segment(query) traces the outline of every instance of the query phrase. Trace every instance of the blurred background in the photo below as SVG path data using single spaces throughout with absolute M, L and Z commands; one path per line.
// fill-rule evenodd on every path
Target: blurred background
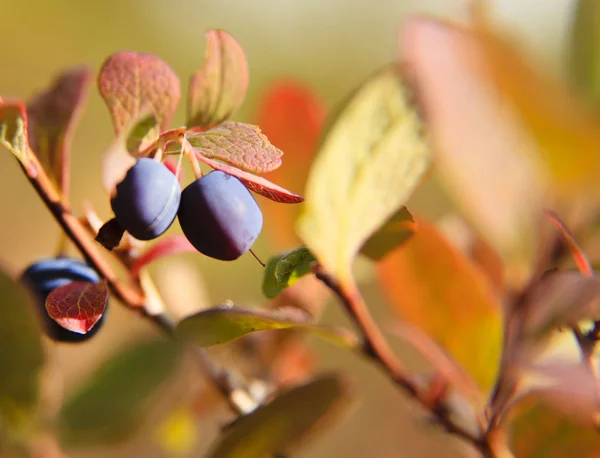
M 188 78 L 203 62 L 205 29 L 222 27 L 238 40 L 246 51 L 250 67 L 250 88 L 245 102 L 235 119 L 251 123 L 265 91 L 280 78 L 295 79 L 309 86 L 331 109 L 374 70 L 395 58 L 398 31 L 407 15 L 423 13 L 459 20 L 465 16 L 466 0 L 333 0 L 275 1 L 107 0 L 100 2 L 77 2 L 70 0 L 1 0 L 3 21 L 0 30 L 0 93 L 3 97 L 27 99 L 45 86 L 64 68 L 83 63 L 97 70 L 108 55 L 121 49 L 152 53 L 164 59 L 180 76 L 184 103 Z M 465 456 L 459 442 L 430 430 L 416 407 L 395 390 L 373 366 L 328 345 L 315 341 L 324 368 L 339 368 L 352 375 L 356 400 L 352 414 L 342 425 L 313 440 L 296 455 L 305 457 L 426 456 Z M 59 229 L 43 207 L 10 154 L 0 154 L 0 209 L 4 218 L 0 228 L 0 260 L 15 274 L 37 258 L 54 254 Z M 569 0 L 492 0 L 494 18 L 516 36 L 526 52 L 531 53 L 551 72 L 560 75 L 564 67 L 564 46 L 573 2 Z M 113 139 L 112 125 L 103 102 L 94 86 L 74 139 L 72 159 L 72 203 L 77 212 L 85 201 L 91 202 L 102 219 L 111 217 L 108 199 L 101 185 L 99 170 L 102 154 Z M 76 383 L 108 356 L 139 333 L 152 332 L 134 314 L 113 306 L 103 331 L 88 343 L 80 346 L 54 346 L 50 351 L 57 371 L 68 384 Z M 235 263 L 223 263 L 199 256 L 183 256 L 199 268 L 195 278 L 213 304 L 229 299 L 241 305 L 261 306 L 261 268 L 248 254 Z M 149 437 L 138 437 L 122 445 L 99 452 L 77 452 L 71 456 L 164 456 Z M 387 312 L 375 287 L 370 284 L 368 266 L 361 277 L 368 302 L 379 319 L 385 319 Z M 264 260 L 275 252 L 268 230 L 263 232 L 255 249 Z M 345 323 L 344 317 L 333 307 L 326 309 L 324 321 Z M 207 423 L 198 438 L 208 441 L 218 425 Z M 420 199 L 410 210 L 427 213 L 427 199 Z M 183 124 L 185 106 L 182 102 L 172 126 Z M 209 442 L 197 445 L 204 451 Z

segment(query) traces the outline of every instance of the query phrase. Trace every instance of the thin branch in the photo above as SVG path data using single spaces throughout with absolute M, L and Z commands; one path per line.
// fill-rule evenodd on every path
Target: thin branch
M 494 458 L 499 456 L 495 451 L 490 438 L 476 435 L 456 424 L 450 417 L 450 413 L 441 402 L 442 396 L 432 396 L 430 390 L 424 389 L 406 372 L 403 365 L 393 352 L 378 326 L 372 318 L 364 301 L 356 285 L 342 285 L 331 275 L 320 266 L 316 265 L 313 270 L 316 277 L 337 295 L 352 320 L 361 334 L 363 342 L 363 354 L 379 365 L 395 384 L 403 389 L 426 409 L 435 416 L 437 420 L 448 432 L 461 438 L 470 443 L 480 451 L 485 458 Z

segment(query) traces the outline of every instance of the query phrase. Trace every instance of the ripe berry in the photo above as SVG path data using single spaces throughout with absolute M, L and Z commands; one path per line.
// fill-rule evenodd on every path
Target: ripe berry
M 21 280 L 34 294 L 38 298 L 37 309 L 42 320 L 42 327 L 48 337 L 61 342 L 83 342 L 94 336 L 102 326 L 106 312 L 90 331 L 85 334 L 70 331 L 61 326 L 48 315 L 45 305 L 46 298 L 54 289 L 74 281 L 87 281 L 95 283 L 99 281 L 100 277 L 94 269 L 80 260 L 65 257 L 42 259 L 31 265 L 22 273 Z
M 164 164 L 149 158 L 141 158 L 128 171 L 124 179 L 116 186 L 116 194 L 111 200 L 111 205 L 117 221 L 122 229 L 126 230 L 134 237 L 141 240 L 150 240 L 156 238 L 168 229 L 176 217 L 181 195 L 181 187 L 176 177 Z
M 185 236 L 197 250 L 207 256 L 222 260 L 235 260 L 248 251 L 262 230 L 262 214 L 253 196 L 240 180 L 233 176 L 218 170 L 214 170 L 187 186 L 182 193 L 178 217 L 180 225 Z

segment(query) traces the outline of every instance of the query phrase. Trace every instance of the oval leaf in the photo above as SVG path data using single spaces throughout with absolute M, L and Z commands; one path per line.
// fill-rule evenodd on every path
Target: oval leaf
M 90 376 L 78 390 L 72 391 L 62 408 L 59 417 L 59 430 L 63 443 L 68 446 L 91 444 L 104 444 L 125 439 L 139 427 L 146 416 L 149 408 L 148 401 L 161 385 L 175 370 L 181 359 L 182 353 L 180 346 L 167 341 L 149 341 L 136 344 L 119 353 L 102 365 L 98 371 Z
M 175 254 L 191 252 L 196 253 L 197 251 L 184 235 L 181 234 L 163 238 L 154 244 L 140 256 L 136 258 L 130 270 L 130 275 L 134 277 L 138 276 L 140 272 L 145 266 L 158 259 Z
M 28 121 L 28 133 L 30 145 L 48 174 L 55 182 L 65 196 L 68 192 L 69 166 L 68 157 L 75 128 L 82 112 L 92 78 L 92 70 L 86 67 L 79 67 L 68 70 L 57 77 L 51 86 L 28 103 L 27 107 Z
M 108 297 L 108 288 L 106 280 L 98 283 L 84 282 L 77 281 L 66 284 L 55 289 L 50 293 L 46 299 L 46 309 L 50 317 L 65 329 L 82 334 L 86 334 L 101 318 L 106 308 Z
M 116 133 L 119 134 L 145 111 L 150 109 L 154 114 L 162 130 L 167 128 L 176 109 L 180 98 L 180 85 L 178 77 L 164 61 L 154 55 L 127 51 L 122 51 L 114 54 L 107 59 L 101 69 L 98 78 L 98 86 L 100 93 L 108 107 Z
M 211 127 L 231 117 L 243 102 L 249 82 L 248 67 L 246 56 L 241 46 L 230 34 L 222 30 L 210 30 L 205 33 L 207 43 L 204 66 L 191 76 L 188 95 L 188 111 L 187 126 L 192 127 Z
M 0 378 L 0 423 L 4 429 L 18 431 L 27 423 L 39 399 L 39 378 L 44 360 L 44 356 L 42 344 L 40 337 L 41 333 L 33 311 L 32 299 L 25 289 L 8 277 L 4 271 L 0 270 L 0 345 L 4 350 L 0 352 L 0 370 L 3 375 Z
M 196 151 L 204 156 L 222 161 L 240 169 L 253 173 L 262 173 L 271 171 L 276 169 L 281 165 L 283 152 L 271 144 L 265 135 L 261 133 L 260 127 L 254 125 L 228 121 L 205 132 L 193 133 L 187 133 L 187 139 Z
M 412 216 L 406 207 L 402 207 L 393 215 L 365 242 L 360 251 L 361 254 L 375 261 L 379 261 L 407 240 L 413 235 L 416 229 L 416 225 Z
M 200 161 L 208 165 L 214 169 L 223 171 L 236 177 L 241 180 L 248 189 L 269 199 L 281 203 L 299 203 L 304 200 L 303 196 L 291 192 L 263 178 L 239 169 L 204 156 L 195 150 L 185 137 L 182 141 L 182 147 L 191 149 Z
M 350 397 L 346 383 L 337 375 L 326 375 L 312 380 L 305 384 L 280 393 L 269 404 L 259 407 L 252 412 L 235 420 L 233 424 L 224 431 L 214 447 L 207 455 L 211 458 L 260 458 L 275 454 L 296 444 L 303 439 L 326 419 L 331 420 L 331 415 Z
M 311 267 L 317 260 L 307 248 L 303 247 L 272 258 L 267 263 L 263 280 L 263 292 L 266 297 L 270 298 L 274 298 L 286 288 L 293 285 L 303 276 L 312 272 Z
M 354 348 L 357 344 L 356 336 L 344 329 L 332 329 L 313 324 L 309 316 L 299 309 L 289 307 L 275 310 L 241 308 L 236 306 L 222 306 L 205 310 L 185 318 L 176 326 L 176 334 L 179 338 L 191 341 L 201 347 L 206 347 L 226 343 L 253 332 L 295 328 L 299 330 L 311 332 L 342 347 L 349 348 Z
M 29 146 L 28 135 L 26 107 L 22 102 L 7 103 L 0 101 L 0 144 L 12 152 L 26 169 L 32 167 L 31 160 L 32 153 Z
M 312 168 L 307 185 L 307 202 L 297 223 L 298 233 L 323 266 L 343 282 L 350 278 L 352 261 L 363 243 L 390 217 L 406 202 L 428 166 L 430 153 L 424 139 L 423 126 L 413 105 L 410 94 L 398 67 L 389 67 L 372 77 L 358 90 L 341 112 L 325 138 Z
M 449 243 L 433 225 L 419 219 L 419 229 L 406 244 L 385 258 L 378 266 L 378 276 L 390 302 L 403 319 L 418 327 L 444 348 L 471 375 L 482 389 L 489 389 L 494 382 L 501 355 L 502 327 L 500 305 L 492 287 L 483 273 L 461 252 Z

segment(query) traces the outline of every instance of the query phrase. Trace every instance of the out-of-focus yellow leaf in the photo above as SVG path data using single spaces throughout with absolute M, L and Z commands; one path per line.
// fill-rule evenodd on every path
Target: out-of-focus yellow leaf
M 378 276 L 391 304 L 403 319 L 419 327 L 446 349 L 449 353 L 475 380 L 482 389 L 488 390 L 494 382 L 500 360 L 502 336 L 500 305 L 487 278 L 468 258 L 450 244 L 432 224 L 419 219 L 418 230 L 409 241 L 382 261 L 378 268 Z
M 195 418 L 192 411 L 188 409 L 180 408 L 175 410 L 162 421 L 157 430 L 157 439 L 159 444 L 163 451 L 169 456 L 188 456 L 197 444 L 197 428 Z
M 570 42 L 569 55 L 570 73 L 574 82 L 587 98 L 596 105 L 600 102 L 600 3 L 596 0 L 578 0 L 574 11 Z
M 563 414 L 543 404 L 537 403 L 532 406 L 530 401 L 527 405 L 523 404 L 516 416 L 511 423 L 512 445 L 513 451 L 517 457 L 537 458 L 561 458 L 569 456 L 580 458 L 596 458 L 600 456 L 600 434 L 592 428 L 570 420 Z

